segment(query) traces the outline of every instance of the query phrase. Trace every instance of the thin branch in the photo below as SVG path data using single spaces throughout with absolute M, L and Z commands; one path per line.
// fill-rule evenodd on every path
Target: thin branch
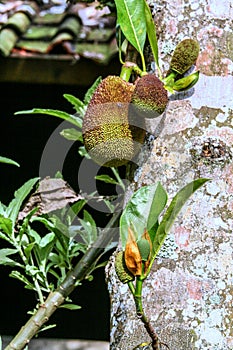
M 77 285 L 77 282 L 83 280 L 89 272 L 90 268 L 99 256 L 99 255 L 103 253 L 108 244 L 113 240 L 118 230 L 117 226 L 119 217 L 121 213 L 119 212 L 114 214 L 96 241 L 83 256 L 72 271 L 68 273 L 65 279 L 57 289 L 56 291 L 50 293 L 44 303 L 40 305 L 39 309 L 35 313 L 20 330 L 18 333 L 5 349 L 6 350 L 21 350 L 25 348 L 30 341 L 38 332 L 43 325 L 48 321 L 51 316 L 64 301 L 69 294 L 74 290 Z

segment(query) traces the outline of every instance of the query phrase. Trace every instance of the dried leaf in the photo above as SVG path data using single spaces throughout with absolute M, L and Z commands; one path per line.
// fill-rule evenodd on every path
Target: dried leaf
M 56 210 L 61 209 L 70 204 L 76 202 L 81 199 L 83 199 L 82 195 L 77 195 L 71 187 L 62 179 L 61 179 L 47 177 L 40 181 L 38 188 L 36 191 L 29 199 L 23 210 L 19 214 L 18 220 L 21 220 L 33 209 L 37 207 L 38 209 L 35 215 L 46 214 Z

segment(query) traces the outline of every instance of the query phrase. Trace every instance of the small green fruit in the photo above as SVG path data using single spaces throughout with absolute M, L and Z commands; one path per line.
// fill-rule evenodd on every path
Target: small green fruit
M 124 253 L 125 252 L 121 251 L 117 253 L 115 261 L 115 270 L 118 277 L 121 282 L 125 284 L 129 282 L 134 280 L 134 276 L 127 268 L 124 257 Z
M 176 47 L 172 56 L 169 71 L 173 71 L 181 75 L 182 75 L 191 68 L 192 65 L 195 64 L 199 54 L 199 48 L 200 50 L 199 44 L 196 40 L 190 39 L 185 39 L 179 43 Z
M 141 118 L 155 118 L 161 115 L 164 111 L 168 103 L 168 95 L 167 90 L 164 88 L 164 84 L 160 80 L 160 79 L 153 74 L 148 74 L 141 77 L 136 84 L 134 92 L 133 91 L 130 107 L 130 114 L 134 115 L 135 113 Z

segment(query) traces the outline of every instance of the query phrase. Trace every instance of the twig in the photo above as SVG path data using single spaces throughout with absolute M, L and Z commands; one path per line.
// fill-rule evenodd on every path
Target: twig
M 48 321 L 51 316 L 64 301 L 69 294 L 74 290 L 77 285 L 77 282 L 83 280 L 87 275 L 91 267 L 98 257 L 102 254 L 106 247 L 113 239 L 118 230 L 116 227 L 119 217 L 121 213 L 119 212 L 114 214 L 96 241 L 83 256 L 72 271 L 68 273 L 65 279 L 55 291 L 50 293 L 44 303 L 40 305 L 39 309 L 35 313 L 20 330 L 18 333 L 5 349 L 6 350 L 22 350 L 38 332 L 43 325 Z

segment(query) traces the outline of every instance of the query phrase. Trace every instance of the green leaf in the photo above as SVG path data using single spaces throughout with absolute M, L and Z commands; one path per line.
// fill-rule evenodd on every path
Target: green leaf
M 76 141 L 81 141 L 82 143 L 83 139 L 82 136 L 82 132 L 76 129 L 72 128 L 68 129 L 63 129 L 60 133 L 60 135 L 69 140 Z
M 166 237 L 170 230 L 173 223 L 177 217 L 180 211 L 184 205 L 193 193 L 208 181 L 210 180 L 205 178 L 201 178 L 191 182 L 182 188 L 175 196 L 172 200 L 161 221 L 158 228 L 153 242 L 152 241 L 153 247 L 153 261 L 160 249 Z
M 118 184 L 118 181 L 117 181 L 108 175 L 102 174 L 104 175 L 99 175 L 95 176 L 95 179 L 101 181 L 106 182 L 104 183 L 114 184 Z
M 74 220 L 77 216 L 78 214 L 87 202 L 87 200 L 86 199 L 82 199 L 80 200 L 69 207 L 68 211 L 66 216 L 68 225 L 71 225 Z
M 64 120 L 71 123 L 75 125 L 81 129 L 82 127 L 82 119 L 78 117 L 67 113 L 62 111 L 50 109 L 46 109 L 34 108 L 34 109 L 22 111 L 17 111 L 19 112 L 14 113 L 15 115 L 26 114 L 44 114 L 54 116 Z
M 11 235 L 13 229 L 12 220 L 8 218 L 6 218 L 2 215 L 0 213 L 0 230 L 1 230 L 7 234 L 7 235 Z
M 92 159 L 91 158 L 86 150 L 84 146 L 80 146 L 78 150 L 78 154 L 79 152 L 80 156 L 85 157 L 88 159 Z
M 4 157 L 0 156 L 0 162 L 3 163 L 14 165 L 18 167 L 20 167 L 20 165 L 18 163 L 11 159 Z
M 84 104 L 87 106 L 89 103 L 91 99 L 93 94 L 95 91 L 97 87 L 100 83 L 102 80 L 101 76 L 100 78 L 99 76 L 88 90 L 85 95 L 84 100 Z
M 34 242 L 30 243 L 24 248 L 24 253 L 27 259 L 29 259 L 31 252 L 34 247 L 36 243 Z
M 47 246 L 52 242 L 53 242 L 54 238 L 55 238 L 55 234 L 52 232 L 51 232 L 47 234 L 40 240 L 39 245 L 41 248 L 45 248 Z
M 83 219 L 80 219 L 80 221 L 86 232 L 86 233 L 83 234 L 86 235 L 86 239 L 89 244 L 93 243 L 96 240 L 97 236 L 97 231 L 96 224 L 92 216 L 85 210 L 84 211 L 84 215 Z
M 72 104 L 77 113 L 78 113 L 83 117 L 85 113 L 86 107 L 84 103 L 78 98 L 77 98 L 72 95 L 68 94 L 64 94 L 63 96 Z
M 0 265 L 16 266 L 21 265 L 8 257 L 10 255 L 17 254 L 18 252 L 18 250 L 16 249 L 5 248 L 0 250 Z
M 167 195 L 161 184 L 159 182 L 152 185 L 144 186 L 137 190 L 133 195 L 130 200 L 127 204 L 121 216 L 120 221 L 120 235 L 123 249 L 124 249 L 127 241 L 128 233 L 128 227 L 132 227 L 132 228 L 137 234 L 137 239 L 139 239 L 143 234 L 146 228 L 149 230 L 155 225 L 161 212 L 164 208 L 166 204 L 167 199 Z
M 0 214 L 4 216 L 5 214 L 5 212 L 7 208 L 6 204 L 5 206 L 1 201 L 0 204 Z
M 10 241 L 9 237 L 5 234 L 1 232 L 0 233 L 0 239 L 6 240 L 7 242 L 11 242 Z
M 0 350 L 2 350 L 2 339 L 0 335 Z
M 56 326 L 56 324 L 50 324 L 52 325 L 42 326 L 43 327 L 39 329 L 38 333 L 49 330 L 50 329 L 57 327 Z
M 156 31 L 154 20 L 153 20 L 150 8 L 147 2 L 145 0 L 145 10 L 146 22 L 148 39 L 150 44 L 154 59 L 157 67 L 160 73 L 159 62 L 158 47 Z
M 30 227 L 28 227 L 27 233 L 29 234 L 27 235 L 33 239 L 33 242 L 37 243 L 39 246 L 39 243 L 41 239 L 40 235 L 34 230 Z M 32 221 L 34 220 L 33 218 Z
M 60 308 L 64 308 L 70 310 L 76 310 L 81 309 L 81 306 L 74 304 L 63 304 L 58 307 Z
M 34 185 L 38 182 L 39 178 L 38 177 L 29 180 L 14 193 L 15 198 L 11 201 L 7 208 L 6 213 L 7 216 L 11 219 L 12 223 L 12 227 L 14 227 L 19 211 L 24 201 L 29 194 L 32 190 Z
M 117 21 L 124 34 L 127 39 L 135 48 L 139 53 L 143 62 L 144 60 L 143 55 L 143 51 L 145 43 L 146 37 L 146 30 L 147 30 L 146 26 L 145 5 L 145 0 L 137 0 L 137 3 L 135 5 L 135 0 L 115 0 L 117 11 Z
M 9 276 L 13 278 L 17 279 L 24 283 L 27 287 L 29 289 L 34 290 L 34 285 L 23 275 L 17 271 L 12 271 Z

